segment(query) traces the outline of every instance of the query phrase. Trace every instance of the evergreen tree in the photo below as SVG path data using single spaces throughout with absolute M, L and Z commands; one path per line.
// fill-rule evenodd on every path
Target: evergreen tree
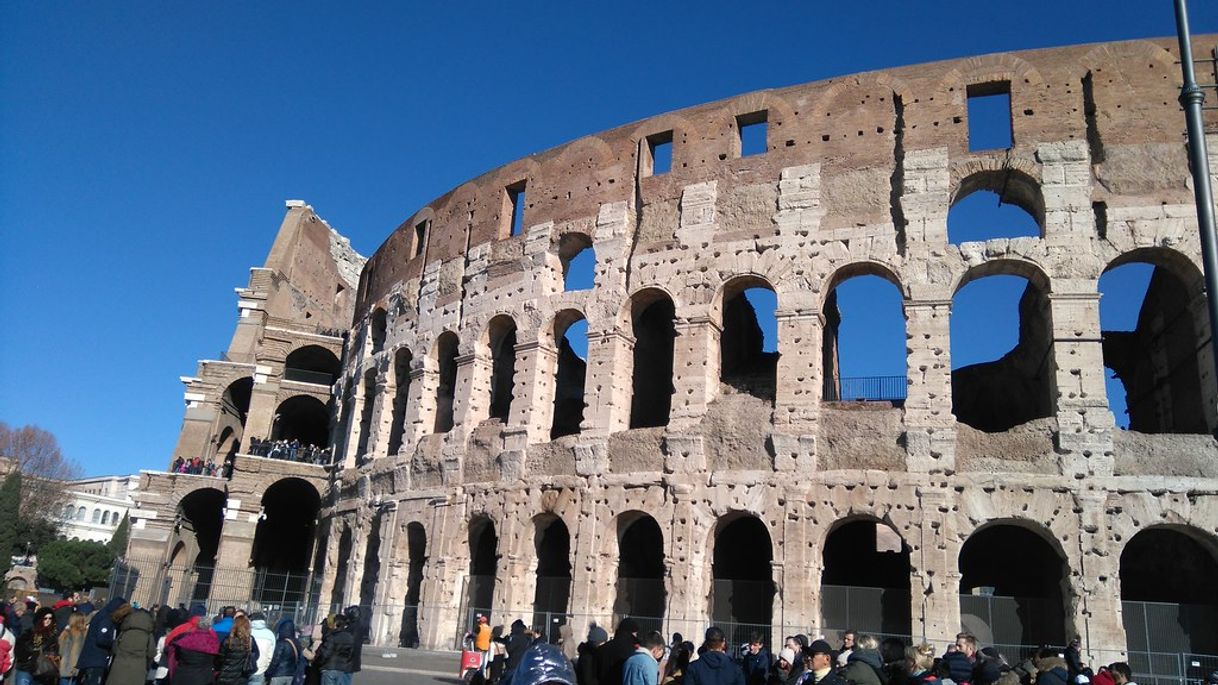
M 126 553 L 130 524 L 128 515 L 125 513 L 123 518 L 119 525 L 116 529 L 112 538 L 107 545 L 111 553 L 116 557 L 123 557 Z
M 7 570 L 10 566 L 9 558 L 13 551 L 18 545 L 18 531 L 20 524 L 19 516 L 21 499 L 21 471 L 13 470 L 4 480 L 0 488 L 0 566 Z
M 68 540 L 56 540 L 45 545 L 39 554 L 38 567 L 38 576 L 40 585 L 50 586 L 58 591 L 88 590 L 93 587 L 105 584 L 109 579 L 114 556 L 104 543 L 90 541 Z

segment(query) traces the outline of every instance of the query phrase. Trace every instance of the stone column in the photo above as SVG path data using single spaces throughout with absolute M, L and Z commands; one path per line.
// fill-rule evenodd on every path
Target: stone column
M 721 363 L 720 346 L 722 327 L 705 315 L 675 320 L 673 378 L 674 390 L 670 419 L 670 430 L 681 430 L 695 426 L 704 416 L 710 402 L 718 396 Z
M 219 542 L 209 599 L 211 609 L 227 605 L 243 606 L 249 603 L 256 573 L 251 564 L 252 552 L 260 510 L 259 502 L 255 499 L 245 500 L 234 498 L 231 492 L 224 511 L 225 520 Z
M 955 470 L 955 418 L 952 414 L 950 324 L 951 301 L 919 298 L 905 303 L 907 349 L 908 392 L 904 410 L 907 435 L 907 469 L 914 473 L 938 473 Z
M 1103 491 L 1085 490 L 1074 494 L 1079 520 L 1079 540 L 1081 560 L 1077 582 L 1080 597 L 1073 623 L 1080 628 L 1080 635 L 1083 639 L 1082 650 L 1088 663 L 1103 663 L 1103 659 L 1112 660 L 1111 650 L 1126 650 L 1127 639 L 1122 620 L 1122 605 L 1120 597 L 1120 545 L 1111 539 L 1111 531 L 1106 524 L 1107 497 Z M 1090 650 L 1106 650 L 1106 653 L 1094 652 Z
M 423 437 L 432 433 L 435 425 L 437 406 L 436 396 L 439 380 L 439 374 L 435 369 L 425 368 L 421 359 L 419 365 L 411 369 L 411 385 L 406 412 L 406 423 L 403 434 L 402 453 L 411 454 L 418 443 Z
M 627 429 L 629 424 L 632 384 L 634 339 L 615 327 L 608 330 L 588 332 L 588 355 L 585 394 L 587 405 L 580 432 L 588 436 L 603 435 Z
M 374 459 L 386 455 L 389 436 L 392 423 L 393 390 L 395 386 L 389 378 L 390 374 L 386 371 L 381 371 L 377 377 L 375 398 L 369 428 L 371 432 L 365 452 L 367 459 Z
M 820 583 L 823 555 L 813 541 L 816 536 L 811 509 L 807 503 L 805 494 L 790 491 L 785 497 L 783 538 L 781 547 L 783 556 L 783 572 L 782 583 L 779 587 L 783 611 L 774 613 L 776 628 L 780 618 L 783 626 L 800 628 L 799 633 L 808 633 L 813 627 L 820 628 Z
M 515 349 L 516 359 L 514 392 L 509 425 L 520 430 L 518 434 L 524 440 L 508 441 L 507 450 L 523 450 L 529 444 L 548 442 L 552 425 L 558 353 L 551 344 L 542 340 L 536 340 L 518 344 Z
M 775 432 L 774 439 L 776 451 L 775 469 L 786 472 L 809 472 L 816 469 L 816 441 L 821 398 L 821 349 L 822 321 L 818 310 L 810 306 L 776 311 L 779 356 L 776 374 L 776 391 L 774 416 Z
M 250 438 L 270 439 L 272 435 L 277 407 L 276 400 L 279 387 L 278 382 L 268 382 L 269 367 L 255 366 L 254 382 L 249 406 L 240 442 L 239 451 L 244 453 L 250 442 Z
M 487 418 L 489 414 L 492 367 L 491 359 L 479 352 L 457 356 L 457 373 L 456 390 L 454 398 L 454 427 L 452 432 L 457 442 L 462 445 L 478 424 Z
M 961 629 L 959 604 L 960 576 L 958 565 L 960 545 L 956 537 L 956 527 L 952 511 L 955 498 L 953 489 L 922 484 L 917 491 L 921 513 L 921 527 L 918 548 L 910 557 L 911 571 L 910 587 L 911 595 L 912 635 L 914 642 L 925 640 L 942 647 L 939 641 L 951 640 Z
M 1063 475 L 1078 477 L 1110 476 L 1113 472 L 1112 445 L 1115 420 L 1108 406 L 1105 383 L 1102 339 L 1099 317 L 1099 294 L 1095 289 L 1095 281 L 1090 279 L 1060 279 L 1054 282 L 1055 292 L 1049 295 L 1052 323 L 1054 373 L 1060 468 Z
M 366 610 L 371 611 L 369 632 L 373 645 L 382 646 L 397 646 L 396 641 L 391 639 L 393 631 L 400 627 L 401 613 L 403 607 L 404 587 L 405 576 L 408 571 L 408 559 L 403 559 L 399 552 L 397 544 L 399 535 L 404 537 L 404 533 L 398 529 L 398 512 L 396 502 L 388 502 L 382 511 L 380 531 L 380 553 L 381 565 L 372 607 Z

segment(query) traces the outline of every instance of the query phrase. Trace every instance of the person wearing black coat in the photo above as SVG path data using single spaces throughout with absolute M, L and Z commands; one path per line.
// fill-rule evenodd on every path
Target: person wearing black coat
M 619 685 L 623 679 L 623 668 L 626 660 L 635 653 L 638 643 L 637 637 L 638 627 L 633 618 L 625 618 L 619 623 L 612 639 L 606 642 L 597 649 L 597 659 L 599 663 L 598 682 L 602 685 Z
M 111 615 L 121 606 L 127 603 L 123 597 L 114 597 L 108 601 L 100 611 L 92 616 L 77 663 L 78 673 L 78 685 L 101 685 L 109 662 L 110 653 L 116 637 L 116 628 Z
M 351 660 L 352 669 L 352 673 L 360 672 L 361 668 L 362 654 L 362 649 L 366 640 L 367 630 L 362 619 L 361 610 L 359 606 L 351 606 L 346 609 L 345 614 L 348 620 L 349 629 L 351 632 L 354 644 Z
M 289 685 L 300 670 L 301 661 L 300 657 L 301 649 L 293 621 L 285 618 L 280 621 L 276 629 L 277 639 L 271 661 L 266 672 L 267 685 Z
M 348 620 L 345 615 L 335 616 L 333 629 L 327 632 L 316 652 L 314 662 L 320 671 L 322 685 L 351 685 L 352 659 L 355 650 L 354 637 L 349 629 Z
M 608 638 L 607 632 L 600 626 L 593 624 L 589 630 L 587 640 L 577 647 L 578 655 L 576 665 L 577 685 L 598 685 L 599 661 L 597 655 L 598 648 L 606 642 Z
M 510 626 L 510 632 L 506 642 L 507 660 L 505 672 L 509 674 L 514 672 L 516 667 L 520 662 L 521 657 L 531 644 L 532 640 L 525 629 L 524 622 L 517 618 Z

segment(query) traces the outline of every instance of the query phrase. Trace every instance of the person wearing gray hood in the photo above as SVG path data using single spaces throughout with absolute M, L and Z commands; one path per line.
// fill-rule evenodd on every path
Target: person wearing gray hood
M 841 674 L 846 680 L 855 685 L 885 685 L 887 679 L 884 671 L 882 658 L 878 650 L 878 640 L 869 634 L 858 637 L 847 659 L 847 664 Z
M 247 685 L 264 685 L 266 681 L 266 674 L 271 662 L 276 643 L 276 636 L 267 626 L 265 614 L 261 612 L 255 612 L 250 615 L 251 627 L 251 636 L 258 649 L 258 655 L 255 672 L 248 677 Z

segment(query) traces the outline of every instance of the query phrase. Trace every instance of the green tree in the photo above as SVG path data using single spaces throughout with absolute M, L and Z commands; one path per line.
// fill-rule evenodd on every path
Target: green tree
M 105 544 L 93 541 L 65 540 L 56 540 L 45 545 L 39 554 L 38 565 L 39 584 L 50 587 L 62 592 L 68 591 L 85 590 L 108 582 L 114 555 Z
M 112 554 L 116 557 L 124 556 L 126 552 L 130 526 L 128 514 L 124 514 L 123 518 L 119 525 L 116 529 L 112 538 L 107 545 Z
M 0 566 L 7 570 L 10 565 L 9 558 L 18 542 L 20 519 L 19 515 L 21 496 L 21 471 L 14 470 L 8 474 L 0 488 Z

